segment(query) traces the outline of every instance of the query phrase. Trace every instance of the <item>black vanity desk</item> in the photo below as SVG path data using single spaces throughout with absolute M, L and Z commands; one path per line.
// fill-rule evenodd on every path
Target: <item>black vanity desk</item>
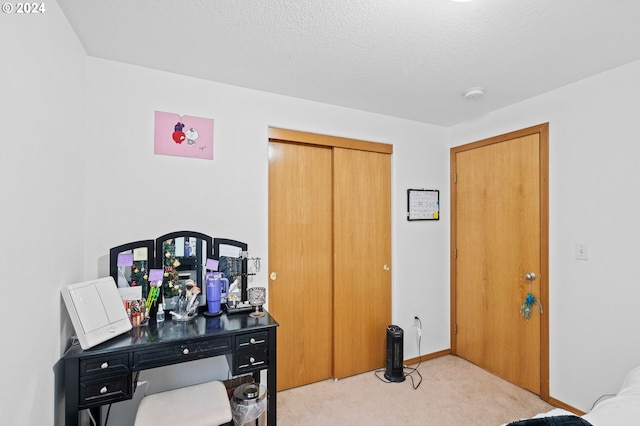
M 126 333 L 86 350 L 82 350 L 79 344 L 72 345 L 65 353 L 61 360 L 64 365 L 65 395 L 65 421 L 67 426 L 79 424 L 79 410 L 90 409 L 97 415 L 99 406 L 132 399 L 139 371 L 226 354 L 232 376 L 251 373 L 256 381 L 260 381 L 260 372 L 267 368 L 268 408 L 267 418 L 269 426 L 276 425 L 276 328 L 279 324 L 267 313 L 261 318 L 250 317 L 248 313 L 236 313 L 229 315 L 224 313 L 216 317 L 206 317 L 201 314 L 191 322 L 177 322 L 170 319 L 158 324 L 151 322 L 148 326 L 136 327 Z

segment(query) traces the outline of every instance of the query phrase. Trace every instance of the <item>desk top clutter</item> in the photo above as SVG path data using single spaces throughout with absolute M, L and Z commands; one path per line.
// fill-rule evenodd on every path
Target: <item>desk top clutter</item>
M 155 345 L 166 344 L 187 339 L 199 339 L 214 334 L 224 337 L 225 335 L 267 327 L 275 327 L 279 324 L 268 314 L 261 318 L 252 318 L 246 313 L 229 315 L 225 313 L 215 317 L 208 317 L 201 315 L 196 316 L 192 321 L 184 322 L 167 320 L 163 322 L 149 322 L 148 326 L 132 327 L 129 331 L 97 345 L 85 350 L 78 345 L 73 345 L 67 350 L 67 354 L 83 353 L 87 355 L 121 348 L 142 349 L 151 344 Z
M 246 312 L 253 309 L 248 300 L 247 292 L 255 276 L 260 270 L 260 258 L 250 257 L 247 244 L 236 240 L 217 238 L 195 231 L 178 231 L 163 235 L 153 240 L 140 240 L 110 248 L 110 274 L 116 282 L 119 289 L 127 292 L 131 289 L 139 289 L 138 299 L 129 297 L 130 304 L 131 322 L 134 327 L 146 325 L 147 319 L 154 320 L 159 304 L 166 311 L 166 319 L 189 322 L 200 313 L 209 316 L 216 316 L 223 312 L 232 313 Z

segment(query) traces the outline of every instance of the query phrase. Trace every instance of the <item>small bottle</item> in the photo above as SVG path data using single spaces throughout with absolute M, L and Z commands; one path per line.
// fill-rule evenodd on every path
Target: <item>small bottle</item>
M 148 319 L 148 313 L 146 307 L 146 300 L 144 297 L 142 300 L 141 298 L 140 305 L 141 321 L 144 321 L 147 317 Z
M 165 319 L 165 314 L 162 303 L 158 303 L 158 308 L 156 316 L 156 322 L 163 322 Z

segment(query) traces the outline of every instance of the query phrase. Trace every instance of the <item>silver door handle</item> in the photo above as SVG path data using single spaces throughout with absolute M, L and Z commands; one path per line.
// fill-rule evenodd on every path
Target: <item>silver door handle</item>
M 534 281 L 536 278 L 536 274 L 533 272 L 529 272 L 525 274 L 524 277 L 527 281 Z

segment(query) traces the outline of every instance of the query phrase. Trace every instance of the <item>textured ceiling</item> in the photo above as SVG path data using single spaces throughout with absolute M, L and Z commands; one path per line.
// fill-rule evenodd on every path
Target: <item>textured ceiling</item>
M 612 68 L 640 59 L 640 0 L 478 0 L 462 3 L 444 0 L 59 0 L 59 4 L 89 55 L 224 83 L 444 126 L 474 119 L 487 113 Z M 477 86 L 485 88 L 485 97 L 471 101 L 462 98 L 464 90 Z

